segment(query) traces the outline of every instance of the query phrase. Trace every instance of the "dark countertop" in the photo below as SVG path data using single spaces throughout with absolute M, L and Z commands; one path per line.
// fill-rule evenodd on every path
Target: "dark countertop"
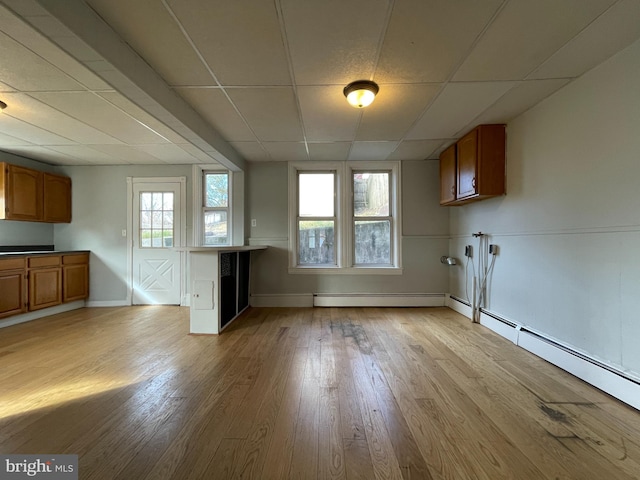
M 16 252 L 0 252 L 0 258 L 8 257 L 25 256 L 38 256 L 59 255 L 70 254 L 87 253 L 91 252 L 88 250 L 57 250 L 55 251 L 38 251 Z

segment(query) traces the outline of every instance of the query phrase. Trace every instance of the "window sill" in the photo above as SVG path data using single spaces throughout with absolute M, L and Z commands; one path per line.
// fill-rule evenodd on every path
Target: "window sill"
M 352 267 L 348 268 L 330 267 L 289 267 L 288 272 L 290 274 L 301 274 L 324 275 L 403 275 L 403 268 L 399 267 Z

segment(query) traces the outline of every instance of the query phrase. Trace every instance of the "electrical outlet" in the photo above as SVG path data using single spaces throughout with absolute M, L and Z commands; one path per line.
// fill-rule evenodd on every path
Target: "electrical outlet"
M 490 244 L 489 247 L 489 253 L 492 255 L 497 255 L 498 253 L 498 245 L 494 244 Z
M 465 256 L 468 257 L 472 257 L 472 246 L 470 245 L 466 245 L 465 248 Z
M 257 225 L 257 221 L 256 219 L 252 219 L 251 221 L 251 225 L 252 227 L 256 227 Z

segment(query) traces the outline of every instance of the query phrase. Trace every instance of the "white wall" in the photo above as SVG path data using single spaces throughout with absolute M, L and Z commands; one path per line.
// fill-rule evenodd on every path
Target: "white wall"
M 127 177 L 164 177 L 187 176 L 187 239 L 191 238 L 192 223 L 191 202 L 191 166 L 151 165 L 153 166 L 74 166 L 61 168 L 62 173 L 72 178 L 72 222 L 68 224 L 55 224 L 54 233 L 56 249 L 74 250 L 81 249 L 91 251 L 90 268 L 90 302 L 123 303 L 127 298 L 127 239 L 121 235 L 122 230 L 127 228 Z
M 638 41 L 510 123 L 507 129 L 507 196 L 450 209 L 450 254 L 463 258 L 464 244 L 472 244 L 477 249 L 478 241 L 469 237 L 472 232 L 482 231 L 491 234 L 491 241 L 500 247 L 491 284 L 488 309 L 504 318 L 526 325 L 578 350 L 640 378 L 640 316 L 636 307 L 640 298 L 640 45 Z M 450 293 L 464 298 L 464 267 L 451 269 Z
M 269 249 L 254 256 L 254 273 L 252 277 L 252 294 L 273 295 L 326 293 L 446 293 L 448 288 L 448 268 L 440 263 L 440 257 L 448 253 L 448 211 L 438 205 L 439 189 L 439 176 L 438 163 L 433 161 L 404 161 L 402 166 L 403 222 L 403 275 L 313 275 L 288 273 L 288 168 L 286 162 L 250 163 L 247 174 L 247 200 L 246 231 L 250 236 L 248 240 L 251 244 L 270 245 Z M 256 219 L 257 227 L 251 227 L 250 219 Z

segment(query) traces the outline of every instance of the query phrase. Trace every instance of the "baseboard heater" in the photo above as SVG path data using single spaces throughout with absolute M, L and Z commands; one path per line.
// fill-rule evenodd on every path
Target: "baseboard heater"
M 480 323 L 524 349 L 538 356 L 637 409 L 640 409 L 640 379 L 634 377 L 621 370 L 580 352 L 541 333 L 511 321 L 484 309 L 480 309 L 481 315 Z M 465 310 L 470 309 L 470 305 L 466 302 L 453 296 L 448 296 L 451 301 L 461 304 L 457 306 L 450 303 L 450 307 L 463 314 Z
M 313 306 L 316 307 L 420 307 L 437 307 L 446 305 L 446 294 L 410 293 L 386 294 L 362 293 L 355 293 L 335 294 L 313 294 Z

